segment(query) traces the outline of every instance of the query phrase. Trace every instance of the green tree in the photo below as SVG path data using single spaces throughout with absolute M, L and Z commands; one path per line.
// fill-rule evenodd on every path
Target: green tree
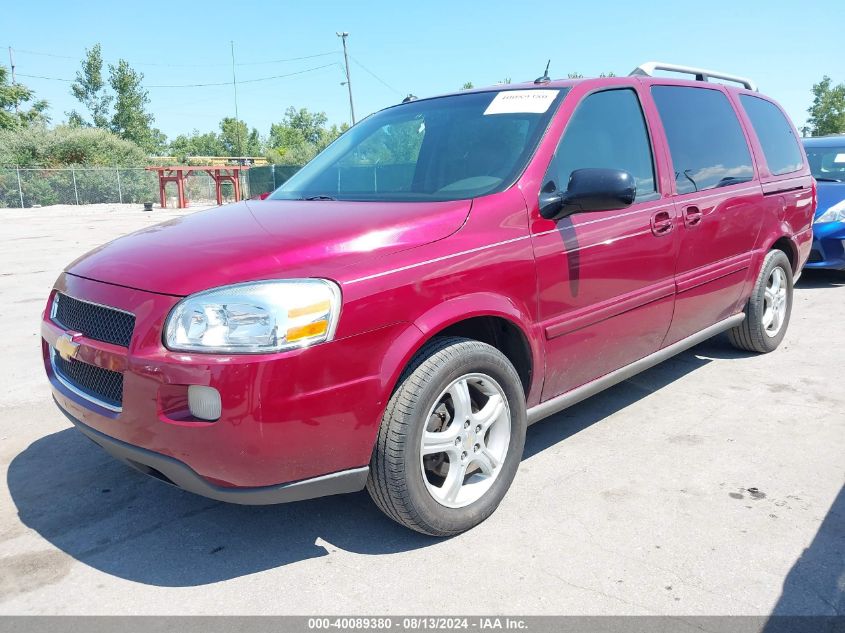
M 149 152 L 159 151 L 163 147 L 164 136 L 160 131 L 152 127 L 154 116 L 145 110 L 149 102 L 148 92 L 142 87 L 143 74 L 132 69 L 126 61 L 121 59 L 116 66 L 109 64 L 109 83 L 115 95 L 114 108 L 110 126 L 112 131 L 122 138 L 136 143 Z
M 294 107 L 289 107 L 286 111 L 284 121 L 291 127 L 299 131 L 307 142 L 314 143 L 319 145 L 323 139 L 325 132 L 325 126 L 328 120 L 325 112 L 309 112 L 306 108 L 302 108 L 297 111 Z
M 297 109 L 291 106 L 287 108 L 281 123 L 271 125 L 270 133 L 271 145 L 278 147 L 284 146 L 286 142 L 293 140 L 303 141 L 317 145 L 321 142 L 325 133 L 325 126 L 328 120 L 325 112 L 311 112 L 305 108 Z M 281 141 L 274 144 L 274 140 Z
M 820 136 L 845 132 L 845 82 L 834 86 L 830 77 L 824 76 L 820 82 L 813 85 L 812 92 L 814 96 L 813 103 L 808 110 L 809 116 L 807 122 L 811 129 L 812 136 Z
M 272 148 L 267 151 L 266 156 L 269 162 L 280 165 L 301 166 L 306 164 L 316 156 L 317 151 L 314 145 L 307 144 L 300 145 L 282 148 Z
M 113 97 L 107 91 L 107 85 L 103 75 L 103 63 L 100 43 L 87 50 L 80 69 L 76 74 L 76 80 L 71 86 L 71 92 L 75 98 L 83 104 L 91 117 L 91 121 L 86 121 L 83 116 L 74 110 L 68 113 L 70 125 L 85 125 L 105 129 L 109 127 L 109 117 L 110 107 Z
M 324 112 L 311 112 L 304 108 L 298 110 L 293 107 L 288 107 L 281 122 L 271 125 L 268 141 L 269 150 L 268 157 L 272 162 L 291 165 L 301 165 L 307 162 L 350 127 L 345 123 L 340 126 L 333 125 L 327 129 L 327 117 Z
M 462 85 L 461 90 L 466 90 L 473 89 L 474 85 L 472 81 L 467 81 Z
M 77 194 L 82 203 L 111 201 L 116 194 L 115 167 L 141 167 L 148 164 L 147 152 L 134 143 L 120 138 L 110 131 L 91 127 L 74 127 L 63 125 L 51 128 L 41 124 L 27 127 L 20 126 L 7 130 L 0 130 L 0 164 L 15 164 L 27 167 L 65 167 L 69 165 L 80 165 L 109 168 L 70 172 L 63 170 L 56 171 L 40 170 L 22 182 L 24 206 L 37 204 L 44 205 L 75 202 Z M 141 169 L 121 173 L 121 194 L 124 202 L 152 201 L 157 195 L 157 188 L 153 180 Z M 19 206 L 21 202 L 16 182 L 10 182 L 7 173 L 4 184 L 3 173 L 0 169 L 0 206 Z
M 0 130 L 0 164 L 13 164 L 25 166 L 61 167 L 69 165 L 104 166 L 110 167 L 119 166 L 135 167 L 145 165 L 147 161 L 146 154 L 138 145 L 120 138 L 107 130 L 85 127 L 57 126 L 53 128 L 39 125 L 27 127 L 18 126 L 7 130 Z
M 270 132 L 268 139 L 268 146 L 276 150 L 303 146 L 308 144 L 302 132 L 283 122 L 277 123 L 271 125 Z
M 349 123 L 344 122 L 339 126 L 333 124 L 330 129 L 325 130 L 321 138 L 321 150 L 325 148 L 329 144 L 335 140 L 344 133 L 350 129 Z
M 425 126 L 421 124 L 419 120 L 414 119 L 407 121 L 389 125 L 377 131 L 364 141 L 349 155 L 342 159 L 341 164 L 362 166 L 360 165 L 396 164 L 411 163 L 416 162 L 425 133 Z
M 223 147 L 225 155 L 234 156 L 254 156 L 262 154 L 263 149 L 260 137 L 258 131 L 254 128 L 250 131 L 247 125 L 244 121 L 234 119 L 234 117 L 226 117 L 220 121 L 220 128 L 221 132 L 219 137 Z
M 10 84 L 8 78 L 8 71 L 6 67 L 0 65 L 0 129 L 11 129 L 17 127 L 49 122 L 49 118 L 46 112 L 48 105 L 47 101 L 34 99 L 34 92 L 25 86 L 17 83 Z
M 190 135 L 179 135 L 172 140 L 168 150 L 182 161 L 192 156 L 221 156 L 226 154 L 226 150 L 218 134 L 214 132 L 201 133 L 195 129 Z

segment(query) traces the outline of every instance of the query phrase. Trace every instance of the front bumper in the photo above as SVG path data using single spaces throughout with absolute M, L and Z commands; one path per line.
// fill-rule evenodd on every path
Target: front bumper
M 160 335 L 166 315 L 179 298 L 139 291 L 63 274 L 56 289 L 79 299 L 132 312 L 136 317 L 135 331 L 128 349 L 81 337 L 76 359 L 123 375 L 123 400 L 118 410 L 109 410 L 71 390 L 56 376 L 51 361 L 52 348 L 66 331 L 45 314 L 41 329 L 44 364 L 57 405 L 83 432 L 112 453 L 151 474 L 162 473 L 165 479 L 192 492 L 239 503 L 271 503 L 327 493 L 336 484 L 341 492 L 362 487 L 389 388 L 384 365 L 390 343 L 409 325 L 400 323 L 304 349 L 271 355 L 217 355 L 174 353 L 163 347 Z M 193 418 L 185 412 L 188 385 L 216 387 L 221 396 L 223 415 L 215 423 Z
M 250 488 L 230 488 L 213 485 L 179 460 L 120 441 L 83 424 L 58 405 L 60 409 L 79 431 L 114 457 L 139 471 L 184 490 L 219 501 L 245 505 L 260 505 L 286 503 L 319 497 L 360 491 L 365 487 L 369 470 L 367 466 L 284 484 Z
M 840 222 L 814 224 L 814 238 L 809 260 L 805 266 L 811 268 L 845 270 L 845 223 Z

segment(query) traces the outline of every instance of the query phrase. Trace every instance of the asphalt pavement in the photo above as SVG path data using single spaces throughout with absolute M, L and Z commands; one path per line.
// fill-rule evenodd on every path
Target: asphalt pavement
M 807 272 L 796 289 L 792 322 L 782 347 L 765 357 L 736 351 L 720 336 L 529 429 L 524 458 L 512 488 L 497 512 L 480 527 L 452 539 L 435 539 L 411 532 L 386 519 L 363 493 L 269 507 L 230 506 L 185 493 L 144 476 L 115 461 L 73 429 L 52 403 L 40 358 L 39 318 L 54 279 L 69 261 L 105 240 L 185 212 L 170 210 L 143 213 L 132 205 L 0 210 L 0 329 L 4 336 L 0 367 L 0 614 L 668 614 L 845 614 L 845 387 L 845 274 Z

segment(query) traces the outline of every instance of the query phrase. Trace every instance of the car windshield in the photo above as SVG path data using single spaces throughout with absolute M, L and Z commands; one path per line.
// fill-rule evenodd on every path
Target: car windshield
M 516 180 L 529 160 L 566 90 L 545 88 L 530 90 L 507 90 L 462 94 L 410 102 L 378 112 L 351 128 L 273 193 L 270 199 L 320 199 L 386 201 L 418 201 L 467 199 L 504 190 Z
M 826 182 L 845 182 L 845 143 L 841 146 L 821 147 L 805 147 L 812 175 L 819 181 Z

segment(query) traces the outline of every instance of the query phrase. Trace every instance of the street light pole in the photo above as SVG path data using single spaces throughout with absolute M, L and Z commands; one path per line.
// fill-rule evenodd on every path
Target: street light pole
M 349 34 L 348 32 L 336 32 L 336 35 L 342 39 L 345 64 L 346 80 L 346 84 L 348 89 L 349 101 L 352 124 L 355 125 L 356 121 L 353 100 L 349 64 L 347 49 L 347 38 Z

